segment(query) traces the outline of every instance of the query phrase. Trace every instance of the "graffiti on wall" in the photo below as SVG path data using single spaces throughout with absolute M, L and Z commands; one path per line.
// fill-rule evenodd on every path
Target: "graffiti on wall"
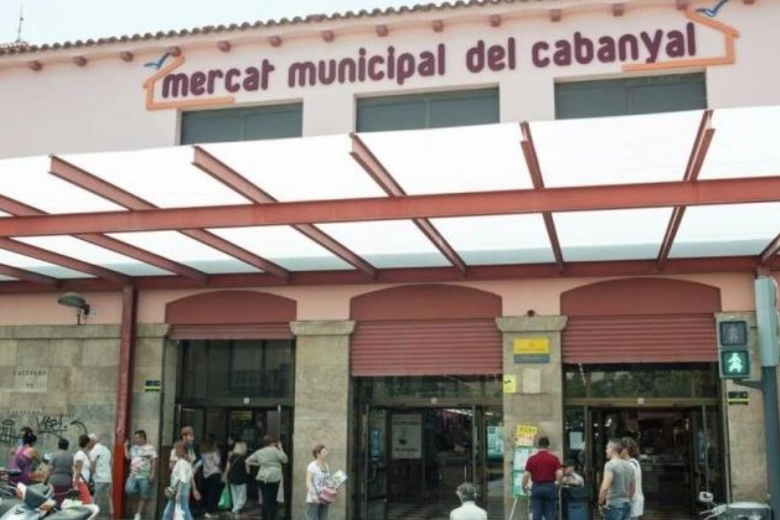
M 33 429 L 41 443 L 54 444 L 60 439 L 65 438 L 72 442 L 76 441 L 79 436 L 88 434 L 88 430 L 86 426 L 79 418 L 62 415 L 43 415 L 26 415 L 22 416 L 14 415 L 0 419 L 0 444 L 10 446 L 16 446 L 19 433 L 22 427 L 28 426 Z

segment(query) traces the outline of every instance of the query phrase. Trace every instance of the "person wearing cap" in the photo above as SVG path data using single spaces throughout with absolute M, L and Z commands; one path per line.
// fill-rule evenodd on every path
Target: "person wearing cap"
M 100 508 L 101 513 L 107 513 L 109 517 L 113 518 L 112 483 L 112 455 L 110 450 L 106 446 L 99 442 L 98 434 L 92 433 L 89 436 L 92 446 L 88 454 L 91 462 L 95 487 L 95 493 L 93 500 Z
M 487 520 L 487 512 L 483 509 L 476 505 L 476 489 L 474 485 L 470 483 L 462 483 L 456 490 L 456 494 L 460 500 L 462 505 L 451 512 L 450 516 L 450 520 Z
M 561 485 L 568 487 L 580 487 L 584 486 L 584 478 L 580 474 L 576 472 L 576 465 L 573 459 L 567 459 L 564 464 L 563 473 L 561 480 Z
M 537 443 L 538 452 L 530 457 L 526 464 L 522 484 L 524 490 L 530 490 L 530 504 L 534 520 L 556 520 L 558 516 L 557 508 L 558 504 L 558 487 L 562 476 L 561 463 L 557 456 L 549 452 L 550 443 L 548 437 L 540 437 Z

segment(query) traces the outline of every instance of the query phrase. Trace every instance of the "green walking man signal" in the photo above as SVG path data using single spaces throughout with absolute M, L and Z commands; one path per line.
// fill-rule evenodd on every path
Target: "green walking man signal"
M 749 343 L 749 329 L 747 321 L 741 320 L 720 321 L 718 328 L 718 338 L 720 373 L 720 377 L 724 379 L 749 379 L 751 374 Z
M 751 372 L 749 351 L 742 349 L 724 349 L 720 351 L 720 372 L 721 378 L 734 379 L 746 379 L 750 377 Z

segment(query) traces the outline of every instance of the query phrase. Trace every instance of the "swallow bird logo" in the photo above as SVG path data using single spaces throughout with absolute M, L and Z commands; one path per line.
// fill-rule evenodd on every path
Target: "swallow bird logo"
M 730 0 L 720 0 L 717 4 L 712 7 L 708 8 L 700 8 L 696 9 L 696 12 L 701 13 L 711 18 L 716 18 L 719 12 Z
M 157 61 L 155 61 L 144 63 L 143 67 L 151 68 L 155 70 L 160 70 L 164 64 L 166 60 L 170 57 L 170 53 L 165 52 Z

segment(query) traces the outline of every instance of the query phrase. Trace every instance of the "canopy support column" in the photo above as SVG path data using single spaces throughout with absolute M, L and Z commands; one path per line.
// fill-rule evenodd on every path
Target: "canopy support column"
M 128 461 L 124 457 L 124 444 L 128 437 L 128 431 L 130 427 L 134 356 L 136 328 L 137 291 L 134 287 L 128 285 L 123 288 L 122 297 L 122 318 L 120 335 L 119 377 L 118 381 L 116 415 L 114 436 L 113 495 L 114 518 L 124 518 L 125 499 L 123 483 L 127 472 Z

